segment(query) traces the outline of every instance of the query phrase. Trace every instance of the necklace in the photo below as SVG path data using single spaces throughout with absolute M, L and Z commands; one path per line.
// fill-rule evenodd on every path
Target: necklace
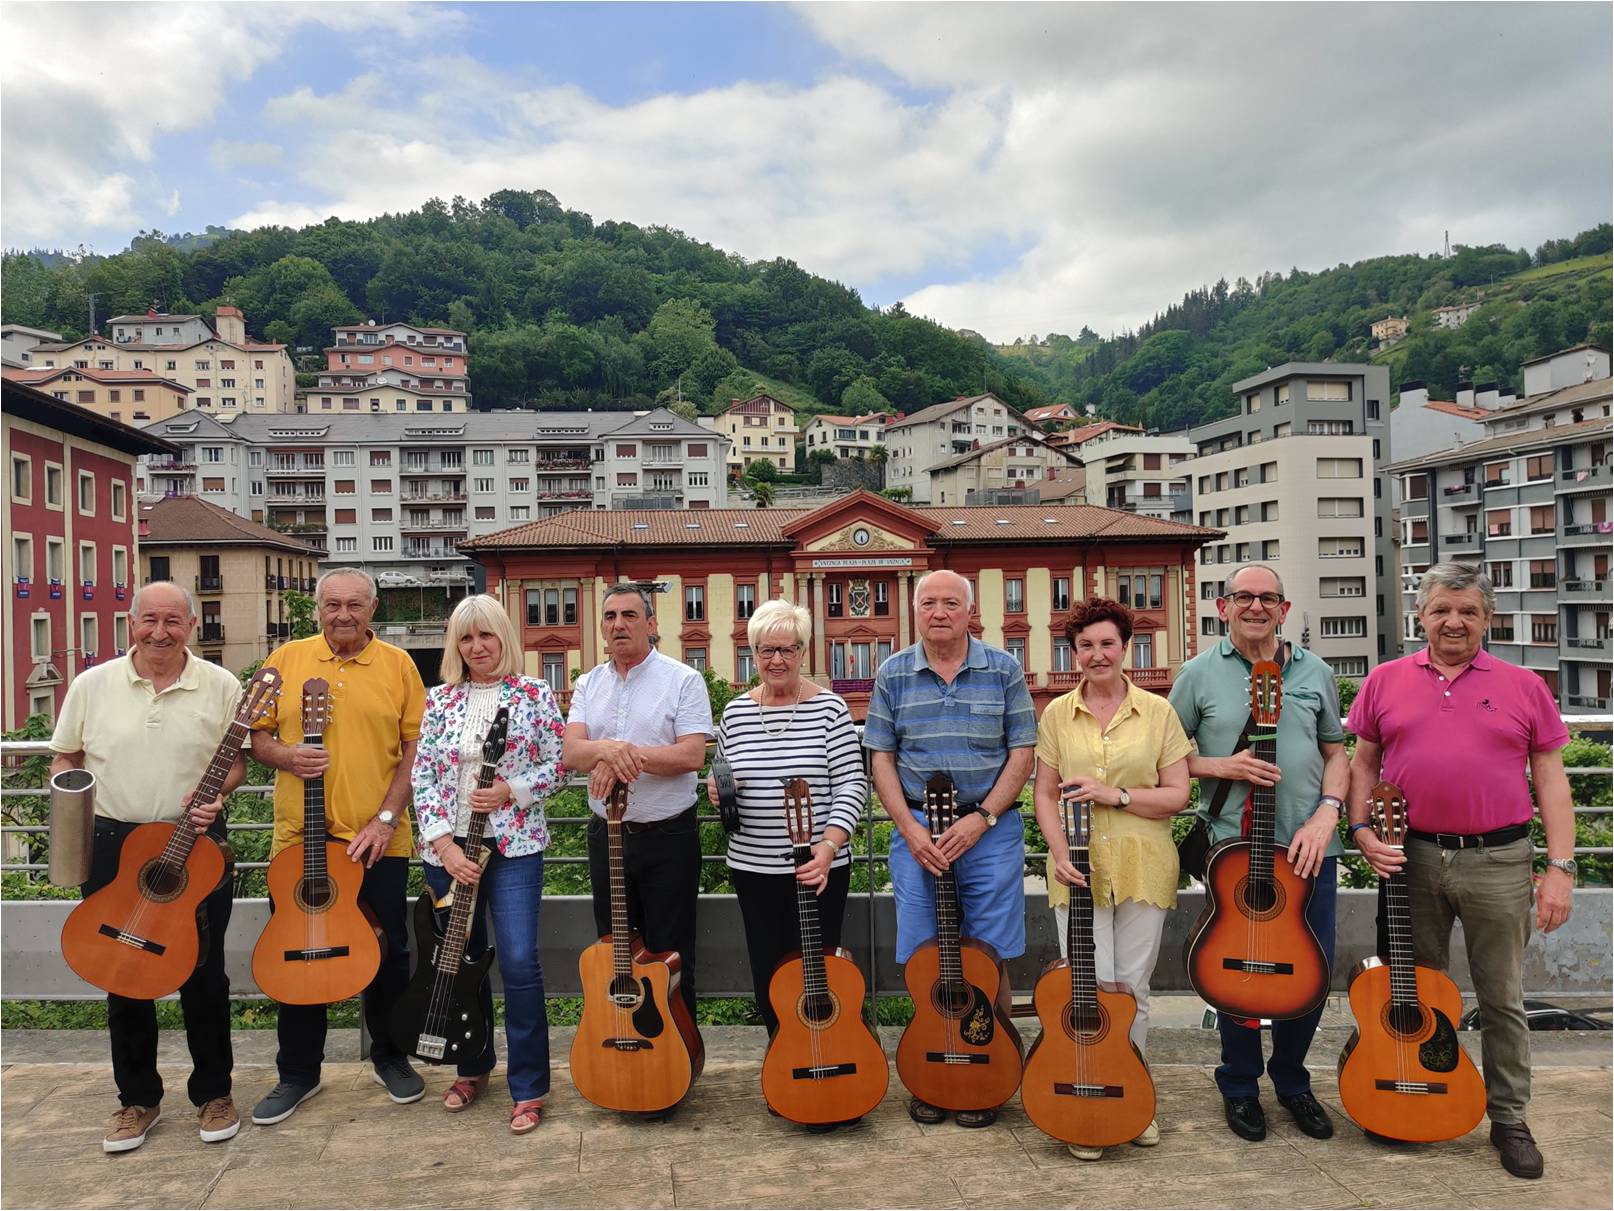
M 790 714 L 782 728 L 776 730 L 769 726 L 765 719 L 762 720 L 762 727 L 765 734 L 770 736 L 777 737 L 787 734 L 793 725 L 794 718 L 801 701 L 801 688 L 799 684 Z M 759 714 L 763 704 L 758 700 Z

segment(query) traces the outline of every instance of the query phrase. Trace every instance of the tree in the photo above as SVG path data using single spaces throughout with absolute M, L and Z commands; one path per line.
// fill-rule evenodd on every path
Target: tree
M 653 351 L 650 364 L 653 377 L 659 385 L 670 385 L 692 367 L 703 354 L 716 350 L 715 324 L 710 313 L 695 300 L 687 298 L 673 298 L 658 307 L 648 324 L 649 341 Z M 708 383 L 708 392 L 717 380 Z
M 771 506 L 775 497 L 775 487 L 772 482 L 756 480 L 751 482 L 751 491 L 756 507 L 763 508 Z
M 847 415 L 855 416 L 878 412 L 886 412 L 891 410 L 891 404 L 880 391 L 873 378 L 864 374 L 848 384 L 841 394 L 840 401 L 842 409 Z
M 745 477 L 755 483 L 759 482 L 772 483 L 778 479 L 778 471 L 772 461 L 766 458 L 758 458 L 751 462 L 745 469 Z

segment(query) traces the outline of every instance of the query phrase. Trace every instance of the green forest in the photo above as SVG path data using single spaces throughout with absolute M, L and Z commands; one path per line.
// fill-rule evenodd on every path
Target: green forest
M 592 219 L 542 191 L 503 190 L 480 202 L 431 200 L 415 211 L 363 221 L 174 236 L 146 232 L 112 256 L 10 253 L 4 257 L 3 320 L 85 336 L 93 302 L 98 317 L 146 310 L 208 313 L 223 302 L 243 309 L 251 334 L 315 354 L 330 342 L 332 327 L 371 319 L 453 327 L 470 333 L 470 387 L 477 407 L 640 408 L 659 402 L 708 411 L 758 390 L 772 390 L 801 410 L 910 411 L 959 395 L 991 391 L 1020 409 L 1058 401 L 1092 406 L 1100 416 L 1169 430 L 1231 412 L 1231 382 L 1287 360 L 1380 360 L 1392 364 L 1392 382 L 1421 378 L 1438 394 L 1463 377 L 1519 384 L 1521 362 L 1584 341 L 1610 341 L 1609 224 L 1527 251 L 1458 246 L 1452 257 L 1391 256 L 1315 273 L 1298 269 L 1194 289 L 1138 330 L 1103 340 L 1085 327 L 1075 338 L 1053 333 L 1001 347 L 892 307 L 869 308 L 854 289 L 812 274 L 788 259 L 752 262 L 666 228 Z M 1367 325 L 1391 313 L 1413 316 L 1413 336 L 1388 351 L 1373 351 Z M 1459 300 L 1484 304 L 1460 331 L 1433 330 L 1429 310 Z

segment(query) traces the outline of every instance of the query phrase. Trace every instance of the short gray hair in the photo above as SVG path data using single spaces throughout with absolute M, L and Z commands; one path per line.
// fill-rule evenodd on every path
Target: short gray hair
M 602 608 L 606 600 L 613 596 L 631 594 L 638 596 L 643 604 L 646 618 L 654 618 L 656 614 L 653 594 L 639 582 L 619 582 L 607 588 L 601 599 Z
M 921 594 L 926 583 L 930 579 L 940 574 L 947 574 L 958 576 L 964 583 L 967 605 L 972 610 L 975 603 L 974 587 L 970 579 L 951 569 L 932 569 L 919 578 L 915 584 L 913 599 L 914 609 L 917 611 Z
M 349 577 L 360 578 L 366 583 L 371 601 L 377 600 L 378 592 L 376 581 L 367 571 L 357 567 L 338 567 L 324 572 L 316 583 L 314 596 L 316 604 L 321 599 L 324 587 L 329 580 L 339 577 Z
M 189 590 L 172 581 L 163 580 L 161 581 L 151 581 L 136 589 L 130 603 L 129 616 L 133 620 L 139 617 L 141 597 L 150 589 L 157 588 L 172 589 L 182 594 L 185 599 L 190 619 L 197 619 L 199 612 L 195 597 Z
M 1486 615 L 1494 613 L 1496 598 L 1493 583 L 1480 567 L 1453 562 L 1440 562 L 1429 567 L 1420 580 L 1416 593 L 1416 604 L 1418 612 L 1422 612 L 1436 588 L 1444 588 L 1459 592 L 1477 588 L 1482 594 Z
M 747 631 L 748 642 L 754 651 L 759 646 L 761 639 L 771 632 L 781 630 L 792 630 L 798 644 L 805 650 L 811 638 L 811 614 L 805 607 L 782 599 L 774 599 L 763 603 L 755 609 L 748 622 Z
M 1270 565 L 1252 562 L 1239 565 L 1226 579 L 1223 586 L 1231 586 L 1238 576 L 1246 571 L 1259 570 L 1266 571 L 1272 575 L 1276 583 L 1279 594 L 1286 599 L 1280 574 Z M 1224 596 L 1227 591 L 1224 587 Z

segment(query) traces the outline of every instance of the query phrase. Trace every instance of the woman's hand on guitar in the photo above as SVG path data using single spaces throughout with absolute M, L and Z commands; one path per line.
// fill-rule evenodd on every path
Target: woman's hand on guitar
M 1222 779 L 1242 781 L 1265 787 L 1275 786 L 1282 776 L 1278 765 L 1257 759 L 1248 748 L 1233 755 L 1218 759 L 1216 776 Z
M 200 830 L 206 830 L 214 821 L 223 809 L 222 797 L 204 804 L 193 804 L 194 791 L 186 794 L 182 802 L 193 825 Z
M 1087 879 L 1074 865 L 1068 857 L 1054 860 L 1054 875 L 1058 881 L 1068 886 L 1088 887 Z
M 495 780 L 487 787 L 473 790 L 469 797 L 469 808 L 474 812 L 486 814 L 505 806 L 511 801 L 512 796 L 509 784 L 501 778 Z
M 480 865 L 468 859 L 459 845 L 451 841 L 435 850 L 443 865 L 445 872 L 457 882 L 472 885 L 478 882 L 482 869 Z
M 1060 797 L 1066 799 L 1071 799 L 1109 807 L 1120 807 L 1120 789 L 1109 785 L 1097 778 L 1078 775 L 1060 783 Z
M 838 851 L 832 841 L 821 840 L 812 846 L 813 859 L 796 868 L 796 880 L 813 888 L 816 893 L 821 893 L 827 884 L 831 865 Z

